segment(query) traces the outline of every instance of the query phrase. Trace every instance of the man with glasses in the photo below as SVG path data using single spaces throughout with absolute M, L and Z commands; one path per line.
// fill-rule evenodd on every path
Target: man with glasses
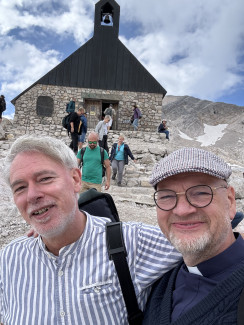
M 195 325 L 204 324 L 237 324 L 237 314 L 238 304 L 244 285 L 244 242 L 240 234 L 232 232 L 231 221 L 236 214 L 235 192 L 233 187 L 229 185 L 227 181 L 231 174 L 231 168 L 221 159 L 212 153 L 196 148 L 183 148 L 162 159 L 154 168 L 150 181 L 156 190 L 154 197 L 157 208 L 157 216 L 159 225 L 162 231 L 172 244 L 183 256 L 183 261 L 171 271 L 164 275 L 155 286 L 148 302 L 145 314 L 144 324 L 156 325 L 165 324 Z
M 80 194 L 91 188 L 96 188 L 101 193 L 102 176 L 102 172 L 101 153 L 100 148 L 98 145 L 99 137 L 96 132 L 91 132 L 88 137 L 88 145 L 85 150 L 82 161 L 83 161 L 82 170 L 82 182 Z M 107 151 L 104 149 L 104 163 L 106 170 L 106 175 L 105 190 L 108 190 L 110 186 L 110 182 L 111 172 L 110 163 Z M 77 157 L 79 166 L 81 162 L 81 150 L 78 152 Z

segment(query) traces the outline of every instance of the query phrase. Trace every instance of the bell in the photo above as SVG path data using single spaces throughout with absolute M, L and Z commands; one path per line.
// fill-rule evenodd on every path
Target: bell
M 110 16 L 108 15 L 106 15 L 104 21 L 105 24 L 109 24 L 110 22 Z

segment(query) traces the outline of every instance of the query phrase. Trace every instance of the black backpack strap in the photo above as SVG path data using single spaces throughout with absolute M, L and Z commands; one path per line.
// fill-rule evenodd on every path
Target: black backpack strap
M 244 288 L 241 293 L 238 305 L 237 320 L 237 325 L 244 325 Z
M 100 147 L 101 161 L 102 166 L 104 162 L 104 148 Z
M 110 260 L 113 260 L 120 284 L 128 315 L 128 321 L 130 325 L 142 325 L 143 313 L 139 308 L 137 300 L 133 283 L 131 277 L 126 257 L 127 255 L 126 249 L 124 243 L 122 228 L 122 222 L 108 222 L 106 225 L 106 229 L 107 247 Z
M 81 147 L 81 159 L 80 164 L 82 167 L 83 163 L 83 158 L 86 148 L 87 147 L 83 147 L 82 149 Z

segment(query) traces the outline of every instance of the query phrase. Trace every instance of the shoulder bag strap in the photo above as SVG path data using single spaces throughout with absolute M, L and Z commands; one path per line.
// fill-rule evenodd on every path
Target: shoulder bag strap
M 104 148 L 100 147 L 101 161 L 102 166 L 104 162 Z
M 143 313 L 139 308 L 137 300 L 133 283 L 131 277 L 128 264 L 126 258 L 127 254 L 124 242 L 122 230 L 122 222 L 108 222 L 106 225 L 106 229 L 107 247 L 110 260 L 113 260 L 120 284 L 128 315 L 128 321 L 130 325 L 142 325 Z
M 81 160 L 80 164 L 82 167 L 83 163 L 83 158 L 86 148 L 85 146 L 85 148 L 81 148 Z

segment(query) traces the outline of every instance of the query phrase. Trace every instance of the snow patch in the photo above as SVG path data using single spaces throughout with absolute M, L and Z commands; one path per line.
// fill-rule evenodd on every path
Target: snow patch
M 215 126 L 211 126 L 206 124 L 204 124 L 204 135 L 203 135 L 196 137 L 196 141 L 200 142 L 201 144 L 201 146 L 206 146 L 213 145 L 219 140 L 223 137 L 225 128 L 229 125 L 227 124 L 220 124 Z

